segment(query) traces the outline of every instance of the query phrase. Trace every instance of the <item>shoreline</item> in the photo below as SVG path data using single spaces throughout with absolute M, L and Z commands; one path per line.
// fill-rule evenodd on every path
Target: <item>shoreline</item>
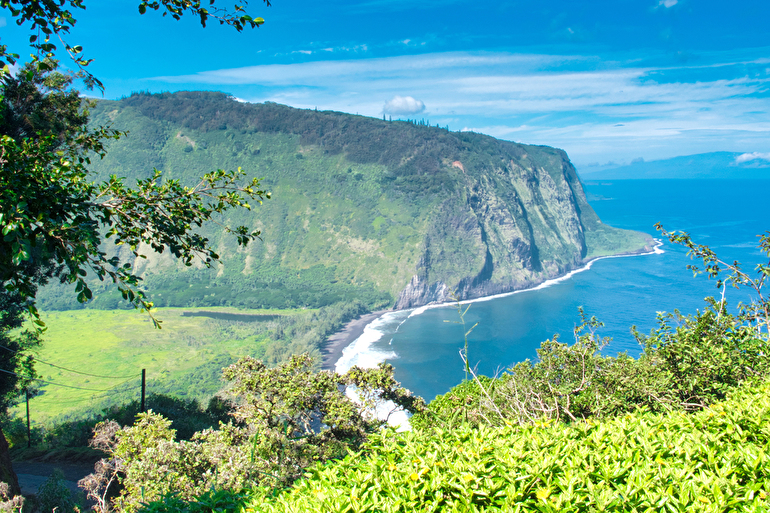
M 321 347 L 322 357 L 322 369 L 335 371 L 336 363 L 341 358 L 343 350 L 362 335 L 366 326 L 383 315 L 392 312 L 413 310 L 421 313 L 424 309 L 445 307 L 453 305 L 453 301 L 439 303 L 435 302 L 417 307 L 408 308 L 403 310 L 382 310 L 363 315 L 349 322 L 339 331 L 328 337 L 326 343 Z M 541 289 L 565 280 L 576 274 L 590 269 L 593 263 L 599 260 L 613 258 L 619 258 L 650 255 L 662 252 L 659 248 L 663 245 L 663 241 L 653 238 L 652 248 L 646 247 L 639 250 L 612 255 L 594 257 L 582 261 L 580 266 L 558 277 L 545 280 L 537 285 L 517 290 L 469 299 L 461 300 L 460 304 L 486 301 L 519 293 Z
M 329 336 L 326 340 L 325 344 L 321 347 L 322 359 L 322 370 L 326 370 L 335 371 L 335 364 L 341 358 L 343 349 L 350 345 L 363 334 L 365 327 L 383 315 L 395 310 L 380 310 L 360 316 L 349 322 L 339 331 Z

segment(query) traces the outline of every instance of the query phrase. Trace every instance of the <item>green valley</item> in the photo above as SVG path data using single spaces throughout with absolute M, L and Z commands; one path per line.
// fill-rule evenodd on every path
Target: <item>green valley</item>
M 43 317 L 48 327 L 44 344 L 39 352 L 38 371 L 42 380 L 30 402 L 32 420 L 39 425 L 50 423 L 58 416 L 87 417 L 103 408 L 139 399 L 142 368 L 147 370 L 147 393 L 168 394 L 185 399 L 196 399 L 204 404 L 225 385 L 221 378 L 222 369 L 245 355 L 261 358 L 273 365 L 286 360 L 290 354 L 309 353 L 320 362 L 319 348 L 328 335 L 340 329 L 344 323 L 366 310 L 361 302 L 352 302 L 314 310 L 238 309 L 222 307 L 192 308 L 160 308 L 152 313 L 163 322 L 163 329 L 156 329 L 148 315 L 134 310 L 103 310 L 91 309 L 47 312 Z M 17 415 L 23 416 L 24 403 L 15 408 Z

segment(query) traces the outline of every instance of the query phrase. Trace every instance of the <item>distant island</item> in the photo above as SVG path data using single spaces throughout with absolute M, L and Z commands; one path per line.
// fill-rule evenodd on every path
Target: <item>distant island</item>
M 583 180 L 629 179 L 770 179 L 770 154 L 756 153 L 722 152 L 712 152 L 651 161 L 637 160 L 627 165 L 608 164 L 599 166 L 583 166 L 577 170 Z

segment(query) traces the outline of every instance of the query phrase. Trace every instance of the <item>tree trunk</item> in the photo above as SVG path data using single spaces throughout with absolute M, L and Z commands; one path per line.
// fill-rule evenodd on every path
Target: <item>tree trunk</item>
M 0 482 L 4 482 L 8 484 L 9 488 L 9 498 L 22 494 L 19 486 L 17 477 L 12 467 L 11 459 L 9 453 L 9 447 L 7 441 L 0 427 Z

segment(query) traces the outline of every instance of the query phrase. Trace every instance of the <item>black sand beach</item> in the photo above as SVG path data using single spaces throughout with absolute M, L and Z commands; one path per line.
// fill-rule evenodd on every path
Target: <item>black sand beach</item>
M 343 329 L 329 337 L 326 343 L 321 349 L 323 356 L 322 370 L 334 370 L 336 362 L 338 361 L 342 354 L 343 349 L 357 339 L 363 333 L 365 326 L 391 310 L 382 310 L 360 316 L 347 324 Z

